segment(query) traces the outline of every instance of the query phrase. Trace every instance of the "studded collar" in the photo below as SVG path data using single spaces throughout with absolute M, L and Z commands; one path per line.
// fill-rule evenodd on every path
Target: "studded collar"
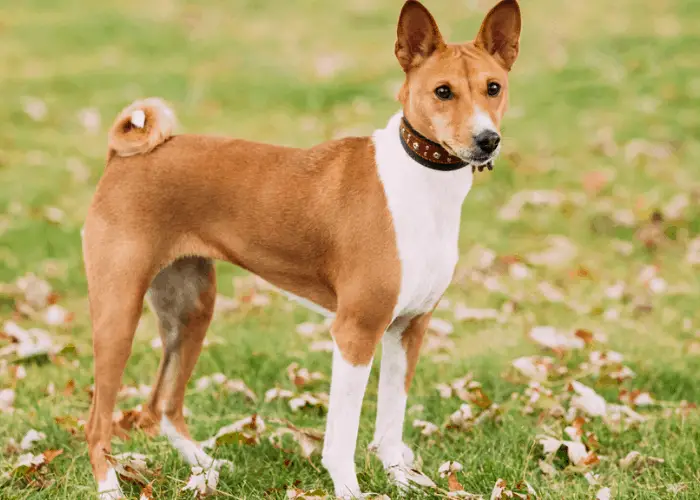
M 435 170 L 446 171 L 452 171 L 460 169 L 469 164 L 458 157 L 451 154 L 441 145 L 428 139 L 416 131 L 403 116 L 401 122 L 399 129 L 401 142 L 408 155 L 417 162 L 424 166 Z
M 456 156 L 451 154 L 441 145 L 425 137 L 414 129 L 404 117 L 402 117 L 399 129 L 400 141 L 404 149 L 409 156 L 418 163 L 430 169 L 441 171 L 454 171 L 466 167 L 469 163 Z M 480 172 L 485 168 L 492 170 L 493 166 L 491 162 L 487 164 L 477 166 Z M 476 166 L 472 165 L 472 172 L 476 171 Z

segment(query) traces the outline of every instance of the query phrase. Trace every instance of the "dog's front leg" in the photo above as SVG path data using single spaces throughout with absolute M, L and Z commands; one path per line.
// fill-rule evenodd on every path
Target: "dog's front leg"
M 356 475 L 354 459 L 362 403 L 371 367 L 374 351 L 387 324 L 382 324 L 376 328 L 367 328 L 366 322 L 344 319 L 340 313 L 334 323 L 332 330 L 335 343 L 333 354 L 331 389 L 322 462 L 332 478 L 336 496 L 347 498 L 360 497 L 361 493 Z
M 389 328 L 382 341 L 383 347 L 378 396 L 378 408 L 374 438 L 370 448 L 375 450 L 390 478 L 397 486 L 404 488 L 408 486 L 407 468 L 413 466 L 414 453 L 403 443 L 402 437 L 408 389 L 414 373 L 422 340 L 431 314 L 426 314 L 413 318 L 399 318 Z

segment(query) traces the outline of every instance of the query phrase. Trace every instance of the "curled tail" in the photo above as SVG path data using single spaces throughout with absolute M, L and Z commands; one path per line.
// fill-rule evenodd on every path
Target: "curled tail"
M 115 120 L 109 132 L 108 138 L 109 158 L 115 154 L 124 157 L 150 152 L 171 137 L 177 120 L 173 112 L 164 101 L 158 98 L 148 98 L 143 100 L 136 101 L 121 111 Z

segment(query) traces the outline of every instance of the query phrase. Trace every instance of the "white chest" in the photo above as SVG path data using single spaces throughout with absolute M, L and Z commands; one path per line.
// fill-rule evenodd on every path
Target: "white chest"
M 396 114 L 390 121 L 387 128 L 376 131 L 373 137 L 376 150 L 376 159 L 379 175 L 384 187 L 390 212 L 392 216 L 401 266 L 401 286 L 398 300 L 394 313 L 394 317 L 419 314 L 431 310 L 449 285 L 453 275 L 458 256 L 458 243 L 461 207 L 472 183 L 472 173 L 470 168 L 449 172 L 435 171 L 418 164 L 407 156 L 399 141 L 398 127 L 402 115 Z

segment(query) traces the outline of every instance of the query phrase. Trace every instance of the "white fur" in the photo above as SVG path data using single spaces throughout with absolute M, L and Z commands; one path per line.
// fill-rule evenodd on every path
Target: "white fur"
M 197 443 L 179 433 L 176 428 L 164 414 L 160 424 L 161 434 L 166 436 L 174 447 L 178 450 L 183 457 L 190 465 L 202 467 L 204 469 L 214 469 L 219 470 L 223 465 L 231 466 L 230 462 L 223 460 L 215 460 L 205 452 L 201 448 Z
M 376 152 L 376 160 L 379 176 L 383 184 L 393 222 L 401 265 L 401 287 L 393 317 L 412 316 L 430 311 L 442 295 L 451 281 L 458 257 L 458 239 L 462 204 L 472 185 L 472 170 L 468 167 L 448 172 L 429 169 L 412 160 L 404 151 L 399 138 L 400 112 L 390 119 L 387 128 L 375 131 L 373 136 Z
M 98 483 L 98 496 L 99 500 L 116 500 L 125 498 L 119 484 L 116 472 L 114 468 L 109 468 L 107 472 L 106 478 Z
M 338 348 L 334 343 L 331 387 L 322 462 L 333 480 L 336 496 L 347 498 L 357 497 L 361 494 L 355 471 L 354 459 L 362 402 L 371 368 L 371 364 L 354 366 L 344 359 Z
M 472 116 L 472 134 L 476 136 L 481 133 L 487 131 L 498 132 L 498 131 L 493 121 L 488 113 L 480 108 L 481 107 L 476 106 L 474 110 L 474 114 Z
M 139 128 L 143 128 L 145 124 L 145 113 L 142 109 L 137 109 L 131 113 L 131 122 L 135 127 Z
M 402 442 L 402 437 L 407 396 L 405 388 L 405 380 L 407 369 L 407 361 L 406 352 L 400 339 L 409 321 L 397 320 L 385 334 L 382 341 L 383 347 L 378 394 L 378 405 L 375 432 L 373 441 L 369 447 L 375 450 L 385 469 L 390 472 L 392 480 L 398 485 L 403 487 L 408 486 L 408 479 L 405 470 L 413 464 L 413 452 Z

